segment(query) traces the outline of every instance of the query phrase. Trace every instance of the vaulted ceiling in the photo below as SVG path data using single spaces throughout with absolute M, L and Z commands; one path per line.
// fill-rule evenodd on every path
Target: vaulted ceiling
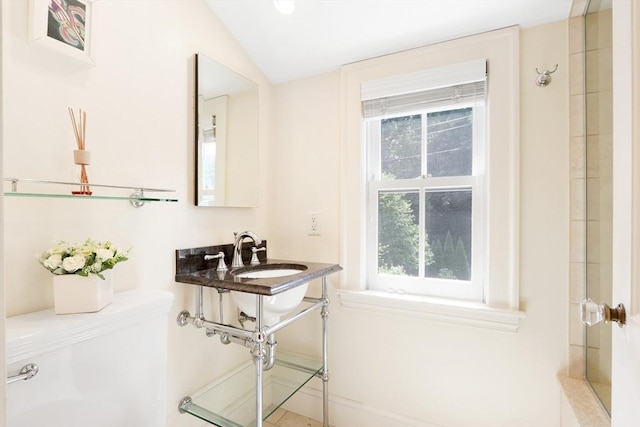
M 568 18 L 573 0 L 295 0 L 295 11 L 288 15 L 278 13 L 272 0 L 206 0 L 215 13 L 228 28 L 272 83 L 281 83 L 334 70 L 344 64 L 473 34 L 514 25 L 526 27 Z

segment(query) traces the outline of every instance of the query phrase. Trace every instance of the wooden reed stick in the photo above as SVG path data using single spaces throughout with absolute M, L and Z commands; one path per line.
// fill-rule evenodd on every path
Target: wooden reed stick
M 75 114 L 71 106 L 68 109 L 72 124 L 78 150 L 86 150 L 86 138 L 87 116 L 86 112 L 81 110 L 80 108 L 78 118 L 77 120 Z M 88 177 L 85 165 L 82 163 L 80 176 L 81 188 L 81 193 L 91 194 L 90 188 L 88 184 Z
M 82 112 L 82 110 L 80 110 L 82 115 L 82 126 L 81 124 L 82 131 L 82 138 L 81 143 L 82 141 L 82 146 L 81 150 L 85 150 L 86 134 L 86 120 L 87 122 L 86 112 Z

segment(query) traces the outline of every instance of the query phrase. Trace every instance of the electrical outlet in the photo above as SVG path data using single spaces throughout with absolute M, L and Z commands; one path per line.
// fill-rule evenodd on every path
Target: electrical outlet
M 313 236 L 319 236 L 320 234 L 320 229 L 318 213 L 316 212 L 309 212 L 308 219 L 308 235 Z

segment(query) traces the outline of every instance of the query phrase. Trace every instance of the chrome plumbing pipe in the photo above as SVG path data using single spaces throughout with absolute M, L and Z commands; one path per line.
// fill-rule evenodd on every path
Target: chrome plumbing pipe
M 193 323 L 197 328 L 201 328 L 205 319 L 204 315 L 203 302 L 203 286 L 196 286 L 196 312 L 194 318 L 195 318 Z
M 220 323 L 224 324 L 224 311 L 223 300 L 222 295 L 225 291 L 221 289 L 218 289 L 218 299 L 219 311 Z M 241 344 L 232 338 L 237 338 L 232 336 L 227 333 L 221 333 L 220 336 L 220 342 L 226 345 L 232 342 L 239 344 Z M 207 336 L 209 337 L 216 334 L 216 331 L 211 329 L 207 329 Z M 246 338 L 238 338 L 240 340 L 246 340 Z M 242 344 L 246 346 L 246 341 Z
M 223 293 L 219 292 L 219 321 L 224 324 L 223 297 Z
M 240 337 L 225 332 L 221 333 L 211 330 L 207 330 L 207 336 L 212 336 L 216 334 L 220 335 L 220 343 L 227 345 L 233 343 L 241 345 L 250 349 L 252 345 L 252 338 Z
M 269 370 L 275 365 L 276 357 L 276 349 L 277 343 L 275 339 L 275 333 L 267 336 L 266 355 L 263 368 L 265 370 Z
M 201 321 L 203 326 L 210 330 L 220 333 L 221 332 L 236 336 L 242 338 L 254 339 L 254 332 L 228 325 L 202 319 Z M 196 318 L 190 315 L 189 311 L 183 310 L 178 315 L 177 320 L 178 326 L 185 326 L 188 324 L 195 324 Z
M 272 334 L 285 327 L 302 317 L 319 308 L 323 306 L 324 303 L 323 300 L 317 300 L 319 301 L 309 307 L 286 319 L 279 322 L 274 325 L 267 328 L 264 332 L 267 336 Z
M 232 326 L 218 323 L 210 321 L 204 320 L 203 324 L 209 329 L 216 331 L 230 334 L 239 338 L 244 338 L 253 339 L 253 332 L 242 329 Z

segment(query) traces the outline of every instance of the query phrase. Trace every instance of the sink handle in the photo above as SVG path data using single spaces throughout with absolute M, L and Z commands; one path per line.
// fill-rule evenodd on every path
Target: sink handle
M 225 271 L 228 269 L 227 268 L 224 257 L 225 256 L 224 252 L 220 251 L 217 255 L 206 255 L 204 256 L 204 260 L 206 261 L 214 259 L 219 259 L 218 267 L 217 267 L 216 271 Z
M 257 252 L 262 251 L 266 251 L 266 247 L 257 248 L 255 246 L 251 248 L 252 252 L 252 256 L 250 261 L 250 265 L 258 265 L 261 263 L 260 262 L 257 256 Z

